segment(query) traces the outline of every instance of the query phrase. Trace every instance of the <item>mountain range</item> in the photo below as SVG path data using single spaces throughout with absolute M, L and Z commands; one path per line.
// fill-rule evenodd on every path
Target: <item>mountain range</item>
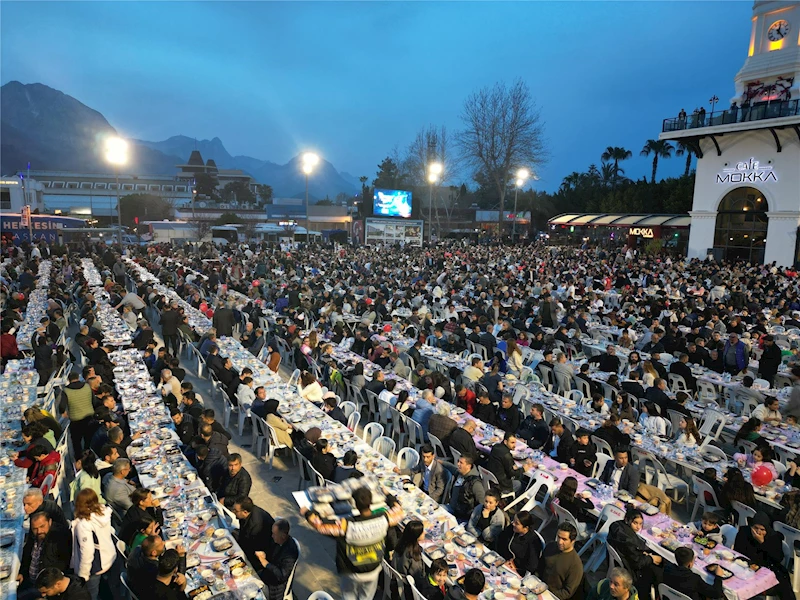
M 0 87 L 0 173 L 8 176 L 24 169 L 30 161 L 32 170 L 67 171 L 89 173 L 105 173 L 111 171 L 102 154 L 102 139 L 117 132 L 101 113 L 60 91 L 39 83 L 28 84 L 12 81 Z M 296 156 L 283 165 L 244 155 L 231 156 L 218 136 L 208 140 L 199 140 L 183 135 L 176 135 L 162 141 L 130 140 L 129 164 L 124 170 L 147 175 L 174 175 L 178 164 L 185 164 L 193 150 L 199 150 L 204 160 L 213 159 L 219 169 L 239 169 L 249 174 L 258 182 L 272 186 L 275 197 L 302 197 L 305 192 L 305 178 L 300 167 L 300 156 Z M 356 177 L 338 170 L 324 158 L 309 179 L 309 195 L 314 201 L 326 197 L 333 199 L 341 192 L 351 195 L 360 190 L 360 183 Z

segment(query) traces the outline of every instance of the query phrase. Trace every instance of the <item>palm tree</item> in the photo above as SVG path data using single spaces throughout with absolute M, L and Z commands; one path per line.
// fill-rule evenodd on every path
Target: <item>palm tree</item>
M 602 161 L 608 161 L 613 160 L 615 170 L 619 171 L 619 162 L 628 159 L 632 157 L 632 152 L 622 147 L 613 147 L 609 146 L 601 156 Z
M 649 139 L 640 153 L 643 156 L 648 156 L 653 153 L 653 163 L 651 179 L 651 183 L 655 183 L 658 162 L 659 158 L 671 158 L 674 148 L 669 141 Z
M 560 187 L 561 191 L 567 191 L 577 189 L 582 182 L 584 175 L 576 171 L 574 171 L 563 179 L 562 183 Z
M 603 187 L 610 187 L 614 185 L 620 174 L 623 170 L 615 167 L 613 164 L 607 162 L 603 162 L 601 166 L 599 180 Z
M 682 141 L 677 141 L 677 146 L 675 150 L 676 156 L 682 156 L 686 153 L 686 162 L 684 176 L 687 178 L 690 172 L 692 157 L 695 153 L 693 146 L 686 142 Z

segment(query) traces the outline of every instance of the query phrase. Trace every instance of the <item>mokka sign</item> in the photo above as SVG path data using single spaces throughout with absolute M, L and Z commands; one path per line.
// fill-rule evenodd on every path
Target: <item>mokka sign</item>
M 648 239 L 654 238 L 654 232 L 653 228 L 648 228 L 630 227 L 628 234 L 630 236 L 639 236 Z
M 753 157 L 748 161 L 736 163 L 734 166 L 726 168 L 716 175 L 716 184 L 746 183 L 753 183 L 773 181 L 778 181 L 771 165 L 762 166 Z

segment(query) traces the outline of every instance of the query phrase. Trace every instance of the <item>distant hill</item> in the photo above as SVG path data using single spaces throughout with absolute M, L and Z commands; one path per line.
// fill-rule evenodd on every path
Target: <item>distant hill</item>
M 117 133 L 102 114 L 68 95 L 42 84 L 23 84 L 13 80 L 0 88 L 0 173 L 9 175 L 25 169 L 29 161 L 35 170 L 54 170 L 99 173 L 107 173 L 110 169 L 102 154 L 104 138 Z M 305 178 L 300 168 L 299 155 L 283 165 L 247 156 L 231 156 L 218 137 L 208 140 L 198 140 L 181 134 L 158 142 L 131 140 L 129 170 L 143 174 L 166 175 L 176 173 L 175 165 L 186 162 L 194 149 L 199 150 L 204 160 L 213 159 L 220 169 L 239 169 L 251 175 L 261 183 L 270 184 L 276 197 L 296 197 L 305 194 Z M 309 180 L 309 196 L 315 199 L 333 198 L 341 192 L 354 195 L 360 188 L 359 181 L 348 174 L 340 174 L 331 163 L 323 160 Z

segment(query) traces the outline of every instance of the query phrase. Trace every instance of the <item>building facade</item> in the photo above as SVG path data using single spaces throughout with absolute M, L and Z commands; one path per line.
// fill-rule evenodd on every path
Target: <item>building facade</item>
M 664 121 L 660 138 L 684 143 L 690 146 L 698 158 L 687 256 L 704 258 L 711 254 L 718 260 L 733 259 L 790 266 L 798 260 L 798 228 L 800 224 L 800 45 L 800 2 L 770 1 L 754 2 L 751 35 L 747 59 L 734 80 L 735 94 L 729 107 L 709 113 L 680 114 Z

